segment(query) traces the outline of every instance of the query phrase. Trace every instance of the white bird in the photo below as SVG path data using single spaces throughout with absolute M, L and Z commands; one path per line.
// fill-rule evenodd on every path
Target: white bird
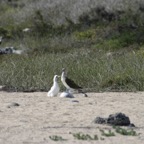
M 68 92 L 62 92 L 60 95 L 60 97 L 65 98 L 73 98 L 75 97 L 71 94 L 73 93 L 71 93 L 67 91 Z
M 52 86 L 48 92 L 47 95 L 48 97 L 52 97 L 57 96 L 60 90 L 59 85 L 57 81 L 58 81 L 58 77 L 60 77 L 58 75 L 54 75 L 53 81 L 53 85 Z

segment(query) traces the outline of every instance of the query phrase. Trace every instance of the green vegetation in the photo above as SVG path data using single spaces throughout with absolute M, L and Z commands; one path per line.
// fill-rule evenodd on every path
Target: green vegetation
M 100 131 L 101 131 L 102 136 L 104 136 L 108 137 L 115 136 L 114 131 L 113 133 L 110 129 L 107 131 L 101 129 Z
M 135 133 L 137 132 L 132 129 L 128 130 L 123 128 L 118 127 L 114 127 L 115 131 L 120 134 L 122 135 L 129 136 L 137 136 L 139 134 Z
M 93 0 L 90 2 L 84 1 L 82 7 L 80 1 L 71 1 L 69 2 L 65 0 L 51 2 L 51 7 L 43 0 L 27 1 L 29 0 L 22 1 L 12 0 L 11 2 L 1 1 L 0 4 L 0 36 L 4 36 L 4 40 L 0 46 L 0 48 L 11 46 L 24 50 L 27 53 L 20 55 L 0 55 L 0 85 L 5 85 L 5 90 L 12 91 L 48 91 L 51 85 L 54 74 L 61 75 L 61 70 L 64 66 L 68 71 L 68 76 L 73 78 L 74 81 L 83 87 L 87 91 L 140 91 L 144 90 L 144 18 L 143 5 L 135 0 L 129 1 L 126 3 L 122 3 L 124 7 L 119 10 L 117 9 L 119 2 L 112 4 L 108 2 L 105 4 L 110 7 L 110 11 L 104 6 L 100 5 L 98 1 Z M 30 32 L 22 32 L 26 28 L 30 28 Z M 136 11 L 133 5 L 138 6 Z M 73 9 L 74 4 L 76 9 Z
M 67 139 L 63 139 L 61 136 L 53 135 L 54 136 L 49 136 L 50 139 L 54 141 L 65 141 Z
M 94 140 L 105 140 L 106 137 L 110 137 L 117 136 L 117 134 L 120 134 L 124 136 L 138 136 L 137 132 L 132 129 L 123 128 L 116 126 L 114 126 L 113 129 L 100 129 L 101 135 L 98 135 L 101 137 L 97 137 L 99 136 L 96 134 L 92 136 L 89 134 L 85 134 L 81 132 L 76 133 L 72 133 L 70 131 L 70 134 L 72 134 L 73 137 L 77 140 L 89 141 Z M 54 136 L 50 136 L 49 138 L 54 141 L 64 141 L 67 139 L 63 139 L 61 136 L 53 135 Z M 115 134 L 114 132 L 115 129 Z
M 98 136 L 96 135 L 95 134 L 92 138 L 89 134 L 78 133 L 74 133 L 76 134 L 73 134 L 74 138 L 78 139 L 79 140 L 98 140 Z

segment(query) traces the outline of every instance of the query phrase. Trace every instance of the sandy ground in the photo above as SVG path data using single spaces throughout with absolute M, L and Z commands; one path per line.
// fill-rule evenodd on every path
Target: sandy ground
M 75 98 L 46 97 L 46 93 L 37 92 L 35 93 L 10 93 L 1 91 L 0 94 L 0 144 L 41 144 L 62 143 L 71 144 L 75 143 L 80 144 L 90 143 L 103 144 L 140 144 L 144 143 L 144 92 L 130 93 L 88 93 L 89 97 L 84 97 L 80 94 L 74 94 Z M 116 133 L 115 132 L 116 136 L 110 137 L 106 137 L 101 135 L 100 129 L 107 130 L 105 129 L 110 129 L 114 130 L 111 126 L 95 124 L 92 121 L 98 116 L 103 117 L 107 117 L 112 114 L 117 112 L 121 112 L 126 114 L 130 119 L 131 123 L 135 123 L 136 128 L 133 129 L 140 135 L 136 136 L 124 136 Z M 75 139 L 71 133 L 77 133 L 80 132 L 91 135 L 91 136 L 98 135 L 99 140 L 79 140 Z M 55 142 L 48 137 L 54 135 L 60 136 L 67 141 L 59 141 Z M 14 102 L 20 104 L 20 106 L 10 106 Z M 100 139 L 103 138 L 103 140 Z

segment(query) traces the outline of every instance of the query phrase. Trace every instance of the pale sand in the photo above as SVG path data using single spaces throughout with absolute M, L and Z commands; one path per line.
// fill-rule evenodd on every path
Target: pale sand
M 71 144 L 75 143 L 80 144 L 90 143 L 103 144 L 140 144 L 144 143 L 144 92 L 130 93 L 88 93 L 88 97 L 84 97 L 80 94 L 74 94 L 75 98 L 47 97 L 47 93 L 43 92 L 27 93 L 9 93 L 1 91 L 0 94 L 0 144 L 41 144 L 62 143 Z M 91 122 L 98 116 L 103 117 L 107 117 L 112 114 L 117 112 L 121 112 L 126 114 L 130 119 L 131 123 L 135 123 L 136 128 L 133 129 L 138 133 L 141 133 L 137 136 L 123 136 L 116 133 L 117 136 L 109 137 L 101 136 L 100 129 L 113 129 L 111 126 L 95 124 Z M 104 140 L 90 141 L 84 141 L 75 139 L 71 133 L 77 133 L 79 132 L 91 135 L 97 134 L 99 138 L 102 137 L 104 138 Z M 49 137 L 54 135 L 61 136 L 67 141 L 60 141 L 56 142 L 51 140 Z M 20 106 L 8 108 L 8 106 L 13 102 L 20 103 Z M 75 100 L 80 102 L 71 102 Z

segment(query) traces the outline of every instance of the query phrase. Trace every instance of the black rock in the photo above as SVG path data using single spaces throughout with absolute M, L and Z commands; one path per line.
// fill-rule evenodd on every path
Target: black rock
M 108 119 L 107 120 L 107 124 L 109 124 L 119 126 L 126 126 L 130 125 L 130 123 L 129 116 L 128 118 L 125 114 L 121 113 L 115 113 L 117 114 L 113 114 L 109 115 Z
M 107 122 L 107 118 L 96 117 L 94 121 L 92 122 L 96 123 L 101 124 L 106 124 Z
M 134 127 L 136 126 L 132 123 L 128 125 L 130 126 L 128 127 Z
M 96 117 L 94 121 L 93 120 L 94 123 L 103 124 L 107 124 L 115 126 L 124 126 L 135 127 L 135 125 L 131 123 L 130 124 L 130 120 L 129 117 L 122 113 L 118 113 L 114 114 L 109 115 L 109 117 L 107 118 Z

